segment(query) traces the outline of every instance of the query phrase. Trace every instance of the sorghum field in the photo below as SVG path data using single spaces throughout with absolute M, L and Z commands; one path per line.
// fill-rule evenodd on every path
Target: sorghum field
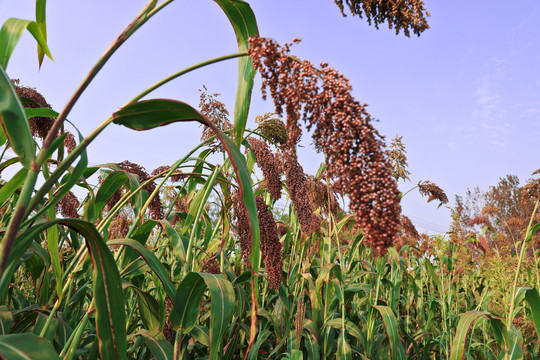
M 203 62 L 164 78 L 122 106 L 88 134 L 78 133 L 76 119 L 66 120 L 77 100 L 119 47 L 158 12 L 165 11 L 172 0 L 150 1 L 97 61 L 63 109 L 52 109 L 41 91 L 8 76 L 5 69 L 21 35 L 36 39 L 39 64 L 52 54 L 47 45 L 46 0 L 36 0 L 36 21 L 9 18 L 0 30 L 0 173 L 5 171 L 0 188 L 0 359 L 515 359 L 540 359 L 540 301 L 539 226 L 540 170 L 522 187 L 515 176 L 505 176 L 485 193 L 475 188 L 455 202 L 451 229 L 444 235 L 419 234 L 409 219 L 401 213 L 400 198 L 416 196 L 450 207 L 446 192 L 430 180 L 410 184 L 405 145 L 399 135 L 387 144 L 363 104 L 353 98 L 348 78 L 326 64 L 317 65 L 293 55 L 296 39 L 284 45 L 258 35 L 257 21 L 247 1 L 214 0 L 235 29 L 239 52 Z M 184 149 L 177 162 L 146 170 L 135 159 L 98 166 L 89 165 L 87 148 L 107 126 L 123 126 L 140 132 L 187 120 L 201 124 L 201 143 L 193 149 Z M 198 107 L 175 99 L 152 98 L 152 91 L 185 74 L 227 59 L 238 61 L 238 88 L 233 112 L 203 86 Z M 376 26 L 387 24 L 402 36 L 419 35 L 428 29 L 428 13 L 421 0 L 334 0 L 341 11 Z M 306 174 L 298 161 L 297 148 L 301 136 L 311 136 L 314 148 L 326 157 L 317 174 Z M 275 113 L 257 115 L 254 128 L 246 128 L 251 97 L 262 95 L 275 104 Z M 255 76 L 262 77 L 262 90 L 252 88 Z M 411 185 L 406 193 L 398 191 L 398 181 Z

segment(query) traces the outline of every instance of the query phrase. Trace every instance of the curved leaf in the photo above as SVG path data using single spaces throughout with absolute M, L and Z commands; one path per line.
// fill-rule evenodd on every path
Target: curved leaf
M 254 77 L 256 72 L 249 57 L 242 57 L 238 59 L 238 83 L 235 106 L 234 115 L 235 139 L 237 144 L 241 143 L 247 120 L 251 99 Z M 226 14 L 234 29 L 237 39 L 239 52 L 245 51 L 249 48 L 248 38 L 259 34 L 255 17 L 253 12 L 248 3 L 238 0 L 215 0 Z
M 530 307 L 531 315 L 530 317 L 534 324 L 538 336 L 540 336 L 540 297 L 536 288 L 532 288 L 528 289 L 525 295 L 525 299 Z
M 450 360 L 460 360 L 464 358 L 466 341 L 467 334 L 471 326 L 477 321 L 490 314 L 478 311 L 477 311 L 468 311 L 461 316 L 457 327 L 453 342 Z
M 391 349 L 391 355 L 392 359 L 401 359 L 405 360 L 405 355 L 398 328 L 397 324 L 397 320 L 393 312 L 389 306 L 383 306 L 373 305 L 382 315 L 385 326 L 389 340 L 390 345 Z
M 144 247 L 143 245 L 136 241 L 131 239 L 117 239 L 115 240 L 111 240 L 106 243 L 109 245 L 122 245 L 127 246 L 139 253 L 142 258 L 154 272 L 158 277 L 163 285 L 166 292 L 170 299 L 174 299 L 176 292 L 170 280 L 167 275 L 167 272 L 163 265 L 157 258 L 154 253 Z
M 69 227 L 81 234 L 85 238 L 92 259 L 93 269 L 94 302 L 96 309 L 96 328 L 100 354 L 103 359 L 127 359 L 126 320 L 124 298 L 119 272 L 112 254 L 101 236 L 92 223 L 76 219 L 62 219 L 58 223 Z
M 51 360 L 60 359 L 51 342 L 44 338 L 35 335 L 31 333 L 0 335 L 0 356 L 6 359 L 15 360 L 42 359 L 49 359 Z
M 6 70 L 11 55 L 21 36 L 25 29 L 29 31 L 37 41 L 39 49 L 48 56 L 52 61 L 52 57 L 47 46 L 46 39 L 37 23 L 33 21 L 14 18 L 9 18 L 4 23 L 0 32 L 0 66 Z
M 156 360 L 170 360 L 174 359 L 173 354 L 173 347 L 170 342 L 166 339 L 162 333 L 158 331 L 147 331 L 143 330 L 137 333 L 137 334 L 143 337 L 145 343 L 149 348 Z
M 171 315 L 171 321 L 174 326 L 180 328 L 184 334 L 189 333 L 193 328 L 198 318 L 200 301 L 206 289 L 210 289 L 211 301 L 210 326 L 209 328 L 210 340 L 210 348 L 209 359 L 213 360 L 218 358 L 219 350 L 222 343 L 221 340 L 230 326 L 234 314 L 235 302 L 234 290 L 231 283 L 222 275 L 191 272 L 186 275 L 180 284 L 177 290 Z

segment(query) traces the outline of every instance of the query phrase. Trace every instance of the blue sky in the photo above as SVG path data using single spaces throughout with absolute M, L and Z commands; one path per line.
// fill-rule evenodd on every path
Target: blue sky
M 421 180 L 431 180 L 446 190 L 452 203 L 456 194 L 464 194 L 468 187 L 479 186 L 484 190 L 506 174 L 516 174 L 523 182 L 539 167 L 540 101 L 540 0 L 523 0 L 515 3 L 499 0 L 483 0 L 425 1 L 431 27 L 421 37 L 397 35 L 384 24 L 379 31 L 356 17 L 343 18 L 332 0 L 255 0 L 249 2 L 257 18 L 261 35 L 274 38 L 281 43 L 300 37 L 303 43 L 293 47 L 293 54 L 316 63 L 324 61 L 350 78 L 357 100 L 369 104 L 368 111 L 379 121 L 375 126 L 390 140 L 398 133 L 406 144 L 412 183 L 399 183 L 404 192 Z M 149 22 L 122 47 L 97 77 L 68 117 L 86 135 L 109 115 L 138 93 L 163 77 L 200 61 L 236 52 L 236 42 L 232 28 L 218 6 L 212 0 L 182 1 L 177 0 Z M 11 77 L 21 79 L 21 83 L 38 89 L 56 110 L 60 110 L 92 65 L 116 36 L 145 4 L 141 0 L 91 1 L 48 1 L 47 17 L 49 45 L 55 61 L 45 60 L 42 69 L 38 69 L 34 43 L 29 34 L 24 34 L 6 70 Z M 201 130 L 193 124 L 175 124 L 148 132 L 135 132 L 119 127 L 109 127 L 89 148 L 90 162 L 94 164 L 129 160 L 138 162 L 150 171 L 160 165 L 173 163 L 198 143 Z M 190 74 L 167 85 L 149 96 L 179 99 L 195 106 L 199 103 L 199 90 L 203 84 L 212 92 L 222 93 L 221 100 L 233 110 L 237 75 L 237 63 L 233 59 Z M 450 220 L 449 210 L 426 203 L 416 191 L 406 196 L 403 202 L 404 211 L 421 230 L 444 231 Z M 34 0 L 0 0 L 0 22 L 10 17 L 34 19 Z M 251 125 L 255 116 L 273 110 L 273 103 L 261 101 L 258 79 L 249 116 Z M 322 159 L 309 148 L 302 148 L 300 156 L 306 172 L 315 173 Z

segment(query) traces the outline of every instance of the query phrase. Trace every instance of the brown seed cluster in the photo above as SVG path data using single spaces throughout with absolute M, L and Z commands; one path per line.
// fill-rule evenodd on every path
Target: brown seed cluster
M 389 158 L 391 162 L 393 170 L 393 175 L 396 181 L 399 181 L 399 179 L 410 181 L 409 177 L 410 173 L 407 168 L 408 168 L 405 146 L 402 141 L 402 136 L 395 135 L 397 136 L 393 139 L 389 148 Z
M 249 143 L 255 155 L 257 164 L 262 170 L 268 191 L 272 199 L 276 200 L 281 197 L 282 184 L 280 178 L 279 170 L 280 168 L 275 157 L 268 146 L 265 142 L 254 138 L 250 138 Z
M 204 263 L 201 271 L 205 273 L 214 274 L 219 274 L 221 273 L 220 266 L 219 262 L 217 260 L 216 255 L 215 255 L 210 258 Z
M 176 332 L 175 331 L 171 321 L 170 320 L 170 316 L 174 305 L 172 300 L 168 297 L 165 300 L 165 306 L 166 320 L 165 325 L 163 331 L 163 333 L 165 337 L 170 343 L 174 345 L 175 341 L 175 336 Z
M 67 131 L 67 134 L 64 140 L 64 145 L 68 152 L 69 155 L 75 148 L 77 144 L 76 143 L 74 136 L 71 132 Z
M 152 171 L 151 175 L 154 176 L 169 171 L 171 168 L 171 166 L 165 165 L 161 166 L 160 166 Z M 172 182 L 178 182 L 183 176 L 182 172 L 178 169 L 173 172 L 169 178 Z
M 294 147 L 301 133 L 299 121 L 302 117 L 308 128 L 314 127 L 313 136 L 315 148 L 324 151 L 329 178 L 334 180 L 335 191 L 348 194 L 350 201 L 350 208 L 356 215 L 356 223 L 363 229 L 366 240 L 379 255 L 396 240 L 399 223 L 399 216 L 401 211 L 399 193 L 385 149 L 383 138 L 373 127 L 370 116 L 363 105 L 354 99 L 351 93 L 352 87 L 344 76 L 326 64 L 321 64 L 321 70 L 315 70 L 309 61 L 301 61 L 288 55 L 291 43 L 285 44 L 282 48 L 273 40 L 256 37 L 249 38 L 250 45 L 249 54 L 256 69 L 260 72 L 263 79 L 262 91 L 264 98 L 269 88 L 278 116 L 286 112 L 289 135 L 289 152 L 294 152 Z M 306 209 L 297 209 L 299 213 Z
M 69 190 L 60 200 L 55 206 L 56 210 L 60 212 L 63 217 L 72 218 L 80 218 L 77 211 L 80 205 L 79 201 L 75 195 Z
M 491 205 L 487 205 L 481 210 L 481 214 L 485 216 L 493 216 L 497 215 L 500 211 L 500 208 L 496 206 Z
M 276 144 L 282 145 L 287 143 L 289 137 L 287 129 L 285 125 L 279 118 L 275 117 L 273 113 L 268 113 L 262 116 L 257 116 L 254 121 L 259 124 L 258 127 L 259 131 L 265 138 L 269 139 Z
M 424 7 L 424 2 L 420 0 L 334 0 L 345 17 L 344 7 L 345 3 L 354 17 L 354 14 L 360 18 L 365 16 L 369 24 L 373 24 L 378 29 L 378 25 L 387 21 L 390 29 L 395 28 L 397 35 L 402 29 L 406 36 L 410 36 L 411 29 L 418 37 L 425 30 L 429 28 L 426 18 L 430 16 L 429 12 Z
M 471 226 L 480 225 L 484 225 L 488 223 L 489 221 L 489 219 L 487 217 L 483 216 L 476 216 L 469 221 L 468 225 Z
M 201 113 L 205 116 L 222 132 L 233 128 L 233 126 L 228 119 L 229 117 L 229 112 L 227 109 L 225 104 L 217 100 L 219 93 L 209 94 L 207 93 L 207 89 L 204 85 L 202 91 L 201 89 L 199 108 Z M 208 126 L 200 125 L 204 126 L 201 141 L 205 141 L 215 135 L 213 131 Z M 216 138 L 207 145 L 214 151 L 221 151 L 221 144 Z
M 306 175 L 308 182 L 309 193 L 310 201 L 314 208 L 315 209 L 321 208 L 324 213 L 327 214 L 330 212 L 336 214 L 343 209 L 341 209 L 334 193 L 321 179 L 311 175 Z
M 400 224 L 402 231 L 406 233 L 409 236 L 419 241 L 420 237 L 420 236 L 417 230 L 412 222 L 407 216 L 403 215 L 401 215 L 400 220 Z
M 126 160 L 118 164 L 118 165 L 124 172 L 136 175 L 139 177 L 141 184 L 150 178 L 150 176 L 142 166 L 131 162 Z M 150 217 L 153 219 L 159 220 L 164 218 L 164 211 L 161 203 L 160 194 L 158 193 L 152 200 L 149 206 Z M 120 189 L 114 193 L 108 201 L 106 205 L 109 210 L 113 208 L 115 204 L 119 201 L 122 196 L 123 191 L 124 190 Z M 147 191 L 149 195 L 155 190 L 156 186 L 154 181 L 150 181 L 144 187 L 143 185 L 143 190 Z M 100 178 L 100 183 L 103 180 Z
M 305 323 L 305 313 L 304 294 L 301 294 L 299 299 L 298 302 L 296 315 L 295 320 L 295 328 L 296 344 L 297 348 L 300 348 L 300 345 L 303 331 Z
M 296 211 L 302 232 L 309 233 L 318 232 L 320 229 L 320 221 L 314 214 L 312 204 L 310 203 L 309 188 L 307 179 L 302 167 L 299 163 L 295 153 L 289 151 L 284 154 L 282 167 L 283 166 L 285 173 L 290 197 Z
M 23 100 L 23 106 L 26 108 L 38 108 L 42 107 L 50 109 L 52 108 L 47 102 L 42 94 L 37 91 L 36 89 L 20 85 L 20 81 L 17 79 L 13 79 L 12 82 L 19 97 L 29 99 L 29 103 Z M 32 135 L 41 139 L 45 139 L 54 123 L 54 118 L 35 117 L 28 120 Z
M 239 239 L 241 254 L 245 265 L 249 267 L 249 257 L 251 253 L 252 244 L 251 240 L 249 218 L 246 210 L 241 198 L 240 198 L 238 193 L 232 197 L 233 205 L 233 214 L 236 225 L 236 229 Z
M 433 200 L 437 200 L 444 204 L 448 203 L 448 198 L 444 191 L 438 186 L 434 183 L 426 180 L 427 181 L 419 181 L 418 186 L 419 191 L 422 196 L 428 196 L 428 202 Z
M 278 235 L 276 222 L 268 205 L 267 205 L 262 197 L 258 196 L 255 197 L 258 215 L 258 219 L 260 228 L 260 246 L 266 268 L 268 275 L 269 287 L 277 292 L 281 284 L 282 276 L 282 247 Z
M 108 235 L 110 239 L 122 239 L 126 237 L 128 233 L 130 227 L 133 221 L 129 219 L 127 214 L 123 212 L 119 212 L 114 218 L 109 227 L 108 231 Z

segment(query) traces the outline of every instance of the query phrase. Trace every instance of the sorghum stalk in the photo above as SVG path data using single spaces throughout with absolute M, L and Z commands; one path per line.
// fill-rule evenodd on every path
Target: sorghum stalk
M 521 268 L 522 263 L 526 250 L 528 243 L 528 238 L 531 234 L 532 225 L 537 211 L 539 206 L 540 199 L 538 199 L 529 222 L 524 240 L 523 240 L 519 259 L 515 274 L 514 282 L 511 295 L 511 301 L 507 319 L 507 331 L 510 331 L 512 324 L 514 308 L 515 308 L 515 297 L 517 289 L 518 280 Z

